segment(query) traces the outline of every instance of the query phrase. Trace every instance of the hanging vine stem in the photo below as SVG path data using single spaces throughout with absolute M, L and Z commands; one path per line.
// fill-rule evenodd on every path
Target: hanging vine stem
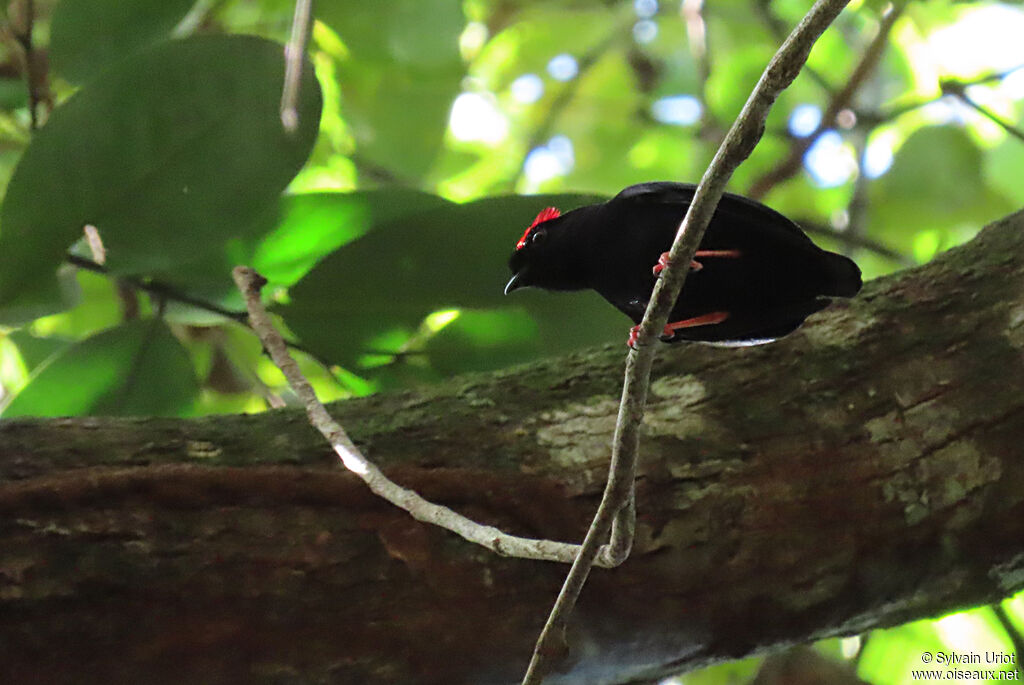
M 274 326 L 260 299 L 260 292 L 267 280 L 250 268 L 239 265 L 231 273 L 246 302 L 249 324 L 257 334 L 274 363 L 285 376 L 292 390 L 304 405 L 310 424 L 324 436 L 346 468 L 363 480 L 372 492 L 407 512 L 417 520 L 444 528 L 471 542 L 485 547 L 498 554 L 520 558 L 571 563 L 578 555 L 579 545 L 557 541 L 526 538 L 510 535 L 492 526 L 478 523 L 448 508 L 428 501 L 415 492 L 405 488 L 392 481 L 360 451 L 340 424 L 332 418 L 288 351 L 287 344 Z
M 669 264 L 658 279 L 640 327 L 637 347 L 628 353 L 623 390 L 613 442 L 609 475 L 603 497 L 577 557 L 574 562 L 538 639 L 522 685 L 538 685 L 550 668 L 552 656 L 560 651 L 556 637 L 564 644 L 564 628 L 602 545 L 612 528 L 630 520 L 634 507 L 633 487 L 639 440 L 639 428 L 642 421 L 655 351 L 653 343 L 664 326 L 680 292 L 698 245 L 733 172 L 750 154 L 761 137 L 769 110 L 779 94 L 790 85 L 802 68 L 814 43 L 841 12 L 850 0 L 818 0 L 781 46 L 768 65 L 702 178 L 689 209 L 681 223 L 670 251 Z
M 286 66 L 280 108 L 281 121 L 286 132 L 294 134 L 299 124 L 297 106 L 301 77 L 303 59 L 308 38 L 312 11 L 312 0 L 296 0 L 290 37 L 285 49 L 285 60 Z

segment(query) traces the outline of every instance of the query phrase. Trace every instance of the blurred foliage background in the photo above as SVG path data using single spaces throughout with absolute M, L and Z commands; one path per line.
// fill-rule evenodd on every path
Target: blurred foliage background
M 295 341 L 302 364 L 324 400 L 342 398 L 504 366 L 626 337 L 628 321 L 592 293 L 501 295 L 511 248 L 538 210 L 551 205 L 567 210 L 646 180 L 697 181 L 769 58 L 809 0 L 399 0 L 319 2 L 315 8 L 296 133 L 281 130 L 278 104 L 293 7 L 287 0 L 13 0 L 4 15 L 0 103 L 0 402 L 4 416 L 189 415 L 262 410 L 289 398 L 283 380 L 239 321 L 241 302 L 230 281 L 230 266 L 248 262 L 268 277 L 274 310 Z M 920 263 L 973 236 L 981 226 L 1024 205 L 1024 137 L 1018 124 L 1024 104 L 1024 9 L 1019 2 L 856 0 L 813 50 L 807 68 L 777 102 L 760 145 L 729 188 L 762 200 L 805 226 L 819 243 L 855 257 L 868 278 Z M 1024 599 L 818 646 L 872 683 L 909 683 L 923 651 L 1015 653 Z M 680 677 L 684 683 L 746 683 L 758 669 L 757 658 Z M 82 237 L 84 225 L 97 227 L 105 258 Z

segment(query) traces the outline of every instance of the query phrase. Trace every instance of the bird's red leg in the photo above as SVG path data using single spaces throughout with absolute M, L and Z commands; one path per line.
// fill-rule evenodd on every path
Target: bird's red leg
M 669 252 L 663 252 L 660 257 L 657 264 L 653 267 L 652 271 L 655 276 L 659 275 L 669 263 Z M 704 267 L 700 262 L 693 260 L 691 263 L 691 271 L 698 271 Z
M 729 312 L 718 311 L 692 318 L 666 324 L 663 331 L 663 336 L 673 336 L 675 330 L 686 328 L 720 323 L 728 318 Z M 630 328 L 630 335 L 627 344 L 630 347 L 635 349 L 640 327 L 638 325 Z
M 728 312 L 713 312 L 708 314 L 676 322 L 672 322 L 666 325 L 663 332 L 663 336 L 672 336 L 675 330 L 698 326 L 717 324 L 728 318 Z M 694 256 L 705 258 L 711 257 L 738 258 L 742 253 L 738 250 L 698 250 Z M 655 276 L 659 275 L 669 263 L 669 252 L 663 252 L 660 256 L 658 262 L 652 269 Z M 639 332 L 639 325 L 631 328 L 627 344 L 630 348 L 635 348 Z M 703 269 L 702 263 L 694 259 L 691 263 L 691 271 L 697 271 Z
M 740 250 L 698 250 L 694 255 L 698 257 L 713 257 L 736 258 L 740 257 L 742 253 Z
M 675 330 L 699 326 L 716 324 L 726 320 L 729 316 L 729 312 L 718 311 L 696 317 L 666 324 L 662 335 L 668 336 L 673 334 Z
M 695 257 L 714 257 L 737 258 L 741 256 L 740 250 L 699 250 L 695 253 Z M 659 258 L 658 262 L 653 268 L 654 275 L 659 275 L 669 263 L 669 253 L 664 251 Z M 691 271 L 700 271 L 703 267 L 702 263 L 695 259 L 691 261 Z

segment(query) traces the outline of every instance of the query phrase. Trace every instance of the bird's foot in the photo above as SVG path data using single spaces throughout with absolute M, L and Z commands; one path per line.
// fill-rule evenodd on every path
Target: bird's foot
M 637 338 L 638 340 L 640 326 L 636 325 L 630 329 L 629 337 L 627 342 L 627 346 L 633 349 L 637 349 Z
M 663 252 L 660 256 L 657 264 L 653 267 L 652 271 L 655 276 L 657 276 L 668 266 L 669 262 L 669 252 Z
M 738 250 L 699 250 L 695 253 L 695 257 L 700 257 L 705 258 L 710 257 L 733 258 L 739 258 L 742 253 Z M 658 276 L 669 263 L 669 253 L 664 251 L 659 258 L 658 262 L 653 268 L 653 275 Z M 695 272 L 703 269 L 702 263 L 696 259 L 691 261 L 691 271 Z
M 653 267 L 652 271 L 655 276 L 658 276 L 668 265 L 670 261 L 668 252 L 663 252 L 660 257 L 657 264 Z M 691 260 L 691 271 L 700 271 L 704 266 L 697 260 Z
M 676 330 L 700 326 L 717 324 L 726 320 L 729 316 L 728 312 L 721 311 L 711 312 L 711 313 L 692 318 L 666 324 L 663 330 L 662 337 L 663 340 L 668 340 L 674 337 Z M 631 328 L 627 344 L 631 349 L 637 349 L 637 344 L 640 326 L 637 325 Z
M 640 326 L 638 325 L 630 329 L 630 339 L 626 341 L 626 344 L 635 349 L 637 348 L 637 340 L 640 336 Z M 675 335 L 673 325 L 669 324 L 662 333 L 662 337 L 670 338 Z

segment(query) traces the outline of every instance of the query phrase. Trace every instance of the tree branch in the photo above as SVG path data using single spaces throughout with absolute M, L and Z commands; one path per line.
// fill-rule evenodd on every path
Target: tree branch
M 139 278 L 127 276 L 116 276 L 117 280 L 122 281 L 136 289 L 158 297 L 188 305 L 204 311 L 220 315 L 230 320 L 244 324 L 247 320 L 247 315 L 186 294 L 167 284 L 155 281 L 147 281 Z M 113 277 L 109 270 L 103 265 L 79 255 L 69 253 L 65 255 L 65 262 L 78 268 L 109 277 Z
M 876 125 L 893 120 L 906 113 L 938 101 L 947 96 L 947 92 L 941 92 L 938 96 L 904 103 L 893 106 L 879 112 L 860 110 L 856 111 L 858 120 L 872 125 Z M 1024 65 L 1019 65 L 1011 69 L 1001 72 L 991 73 L 967 80 L 955 79 L 943 79 L 940 83 L 940 89 L 964 89 L 972 85 L 977 85 L 1001 80 L 1014 71 L 1024 69 Z
M 569 654 L 558 666 L 561 685 L 655 683 L 679 672 L 780 646 L 885 627 L 1000 600 L 1024 587 L 1024 364 L 1024 211 L 925 265 L 866 283 L 861 294 L 810 317 L 799 331 L 772 345 L 730 351 L 701 345 L 666 346 L 658 356 L 643 426 L 644 456 L 637 468 L 637 539 L 628 564 L 591 576 L 568 628 Z M 258 414 L 171 419 L 138 418 L 8 419 L 0 424 L 0 681 L 63 684 L 141 682 L 248 682 L 289 674 L 294 680 L 425 685 L 515 682 L 566 569 L 500 556 L 415 520 L 372 494 L 358 478 L 332 462 L 332 451 L 296 408 Z M 434 385 L 334 403 L 329 410 L 391 478 L 431 499 L 520 536 L 579 540 L 601 493 L 621 388 L 622 348 L 616 345 Z M 46 658 L 58 643 L 62 659 Z
M 995 123 L 1002 128 L 1010 135 L 1024 142 L 1024 131 L 1004 120 L 993 112 L 976 101 L 967 94 L 967 86 L 956 80 L 945 80 L 940 83 L 940 87 L 944 95 L 948 94 L 956 97 L 964 103 Z
M 857 91 L 875 69 L 888 42 L 888 38 L 892 27 L 903 11 L 904 4 L 893 4 L 883 16 L 877 32 L 852 73 L 842 88 L 832 96 L 817 128 L 810 135 L 793 139 L 787 157 L 774 168 L 768 171 L 754 182 L 748 192 L 749 196 L 756 199 L 763 198 L 771 188 L 799 172 L 803 162 L 803 157 L 820 135 L 835 125 L 836 118 L 842 110 L 848 107 Z
M 331 417 L 289 353 L 286 343 L 273 325 L 260 300 L 260 290 L 267 281 L 249 267 L 236 267 L 232 272 L 237 286 L 245 298 L 250 324 L 274 362 L 286 377 L 290 386 L 305 407 L 310 424 L 323 435 L 348 470 L 359 476 L 374 493 L 410 514 L 416 519 L 448 530 L 467 540 L 499 554 L 518 558 L 569 563 L 576 557 L 579 546 L 570 543 L 524 538 L 506 534 L 494 527 L 482 525 L 447 508 L 428 501 L 414 491 L 401 487 L 389 479 L 357 448 L 341 425 Z

